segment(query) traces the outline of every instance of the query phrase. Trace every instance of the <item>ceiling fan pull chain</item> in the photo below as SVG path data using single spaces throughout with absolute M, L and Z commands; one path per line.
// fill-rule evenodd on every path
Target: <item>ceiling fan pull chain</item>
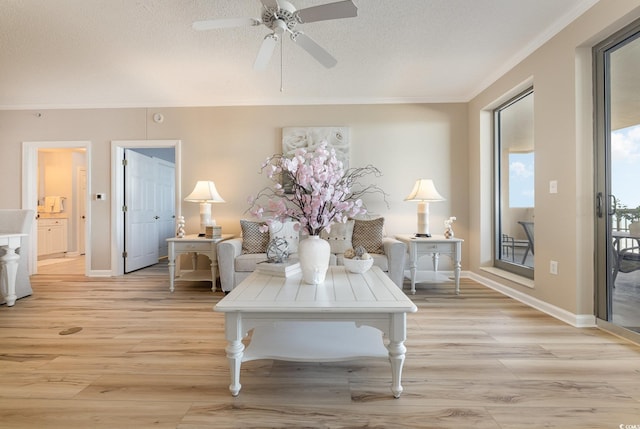
M 282 94 L 283 90 L 283 63 L 284 47 L 284 43 L 285 39 L 283 36 L 281 39 L 281 53 L 280 66 L 281 70 L 280 85 L 280 91 Z

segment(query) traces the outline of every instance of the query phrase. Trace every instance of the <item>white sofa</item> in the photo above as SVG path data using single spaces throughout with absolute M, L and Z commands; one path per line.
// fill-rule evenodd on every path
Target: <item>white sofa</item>
M 15 233 L 31 234 L 33 226 L 35 222 L 35 211 L 31 210 L 9 209 L 0 209 L 0 233 L 8 234 Z M 29 276 L 28 265 L 29 254 L 28 249 L 29 235 L 21 238 L 21 245 L 17 252 L 20 256 L 16 278 L 16 295 L 18 299 L 32 294 L 32 290 Z M 4 304 L 4 299 L 0 293 L 0 302 Z
M 243 253 L 243 238 L 235 238 L 218 243 L 217 248 L 218 267 L 222 290 L 226 292 L 230 291 L 255 270 L 257 264 L 267 260 L 267 252 Z M 374 264 L 382 269 L 398 287 L 402 288 L 404 277 L 405 261 L 407 250 L 405 244 L 391 237 L 381 237 L 383 253 L 370 253 L 374 260 Z M 343 258 L 341 246 L 332 246 L 332 253 L 330 257 L 330 265 L 342 265 Z M 295 251 L 290 257 L 296 258 Z M 325 237 L 331 242 L 331 237 Z M 350 242 L 345 246 L 350 247 Z

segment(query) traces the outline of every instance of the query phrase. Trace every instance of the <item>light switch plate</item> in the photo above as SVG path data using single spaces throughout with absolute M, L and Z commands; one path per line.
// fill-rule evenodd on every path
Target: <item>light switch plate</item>
M 551 180 L 549 183 L 549 192 L 550 194 L 554 194 L 558 193 L 558 185 L 557 180 Z

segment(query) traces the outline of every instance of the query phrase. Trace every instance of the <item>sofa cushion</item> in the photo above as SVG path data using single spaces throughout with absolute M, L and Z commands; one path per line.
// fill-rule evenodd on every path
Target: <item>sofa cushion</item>
M 267 261 L 266 253 L 252 253 L 250 254 L 243 254 L 236 257 L 234 263 L 236 272 L 252 272 L 255 270 L 258 263 L 263 263 Z
M 356 219 L 354 222 L 354 227 L 352 239 L 352 243 L 354 248 L 361 246 L 369 253 L 384 254 L 383 244 L 384 230 L 384 217 L 370 220 L 360 220 Z
M 274 219 L 269 226 L 269 232 L 270 240 L 281 238 L 287 241 L 288 248 L 287 249 L 289 254 L 298 252 L 299 232 L 296 228 L 298 222 L 294 221 L 281 222 Z
M 269 234 L 266 232 L 261 232 L 260 228 L 266 223 L 260 222 L 245 220 L 240 220 L 242 235 L 242 253 L 245 254 L 266 253 L 269 240 Z
M 348 249 L 353 247 L 352 240 L 354 225 L 354 220 L 349 220 L 345 223 L 335 223 L 331 225 L 330 233 L 324 230 L 321 233 L 321 237 L 329 242 L 331 251 L 334 254 L 343 254 Z

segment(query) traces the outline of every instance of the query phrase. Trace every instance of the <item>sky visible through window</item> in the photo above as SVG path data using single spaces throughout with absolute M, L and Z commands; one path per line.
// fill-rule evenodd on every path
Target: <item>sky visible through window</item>
M 640 125 L 637 125 L 612 132 L 611 145 L 611 177 L 612 193 L 621 204 L 631 208 L 635 208 L 640 206 Z
M 534 193 L 535 189 L 534 182 L 534 152 L 527 153 L 509 153 L 509 208 L 523 208 L 534 207 Z

